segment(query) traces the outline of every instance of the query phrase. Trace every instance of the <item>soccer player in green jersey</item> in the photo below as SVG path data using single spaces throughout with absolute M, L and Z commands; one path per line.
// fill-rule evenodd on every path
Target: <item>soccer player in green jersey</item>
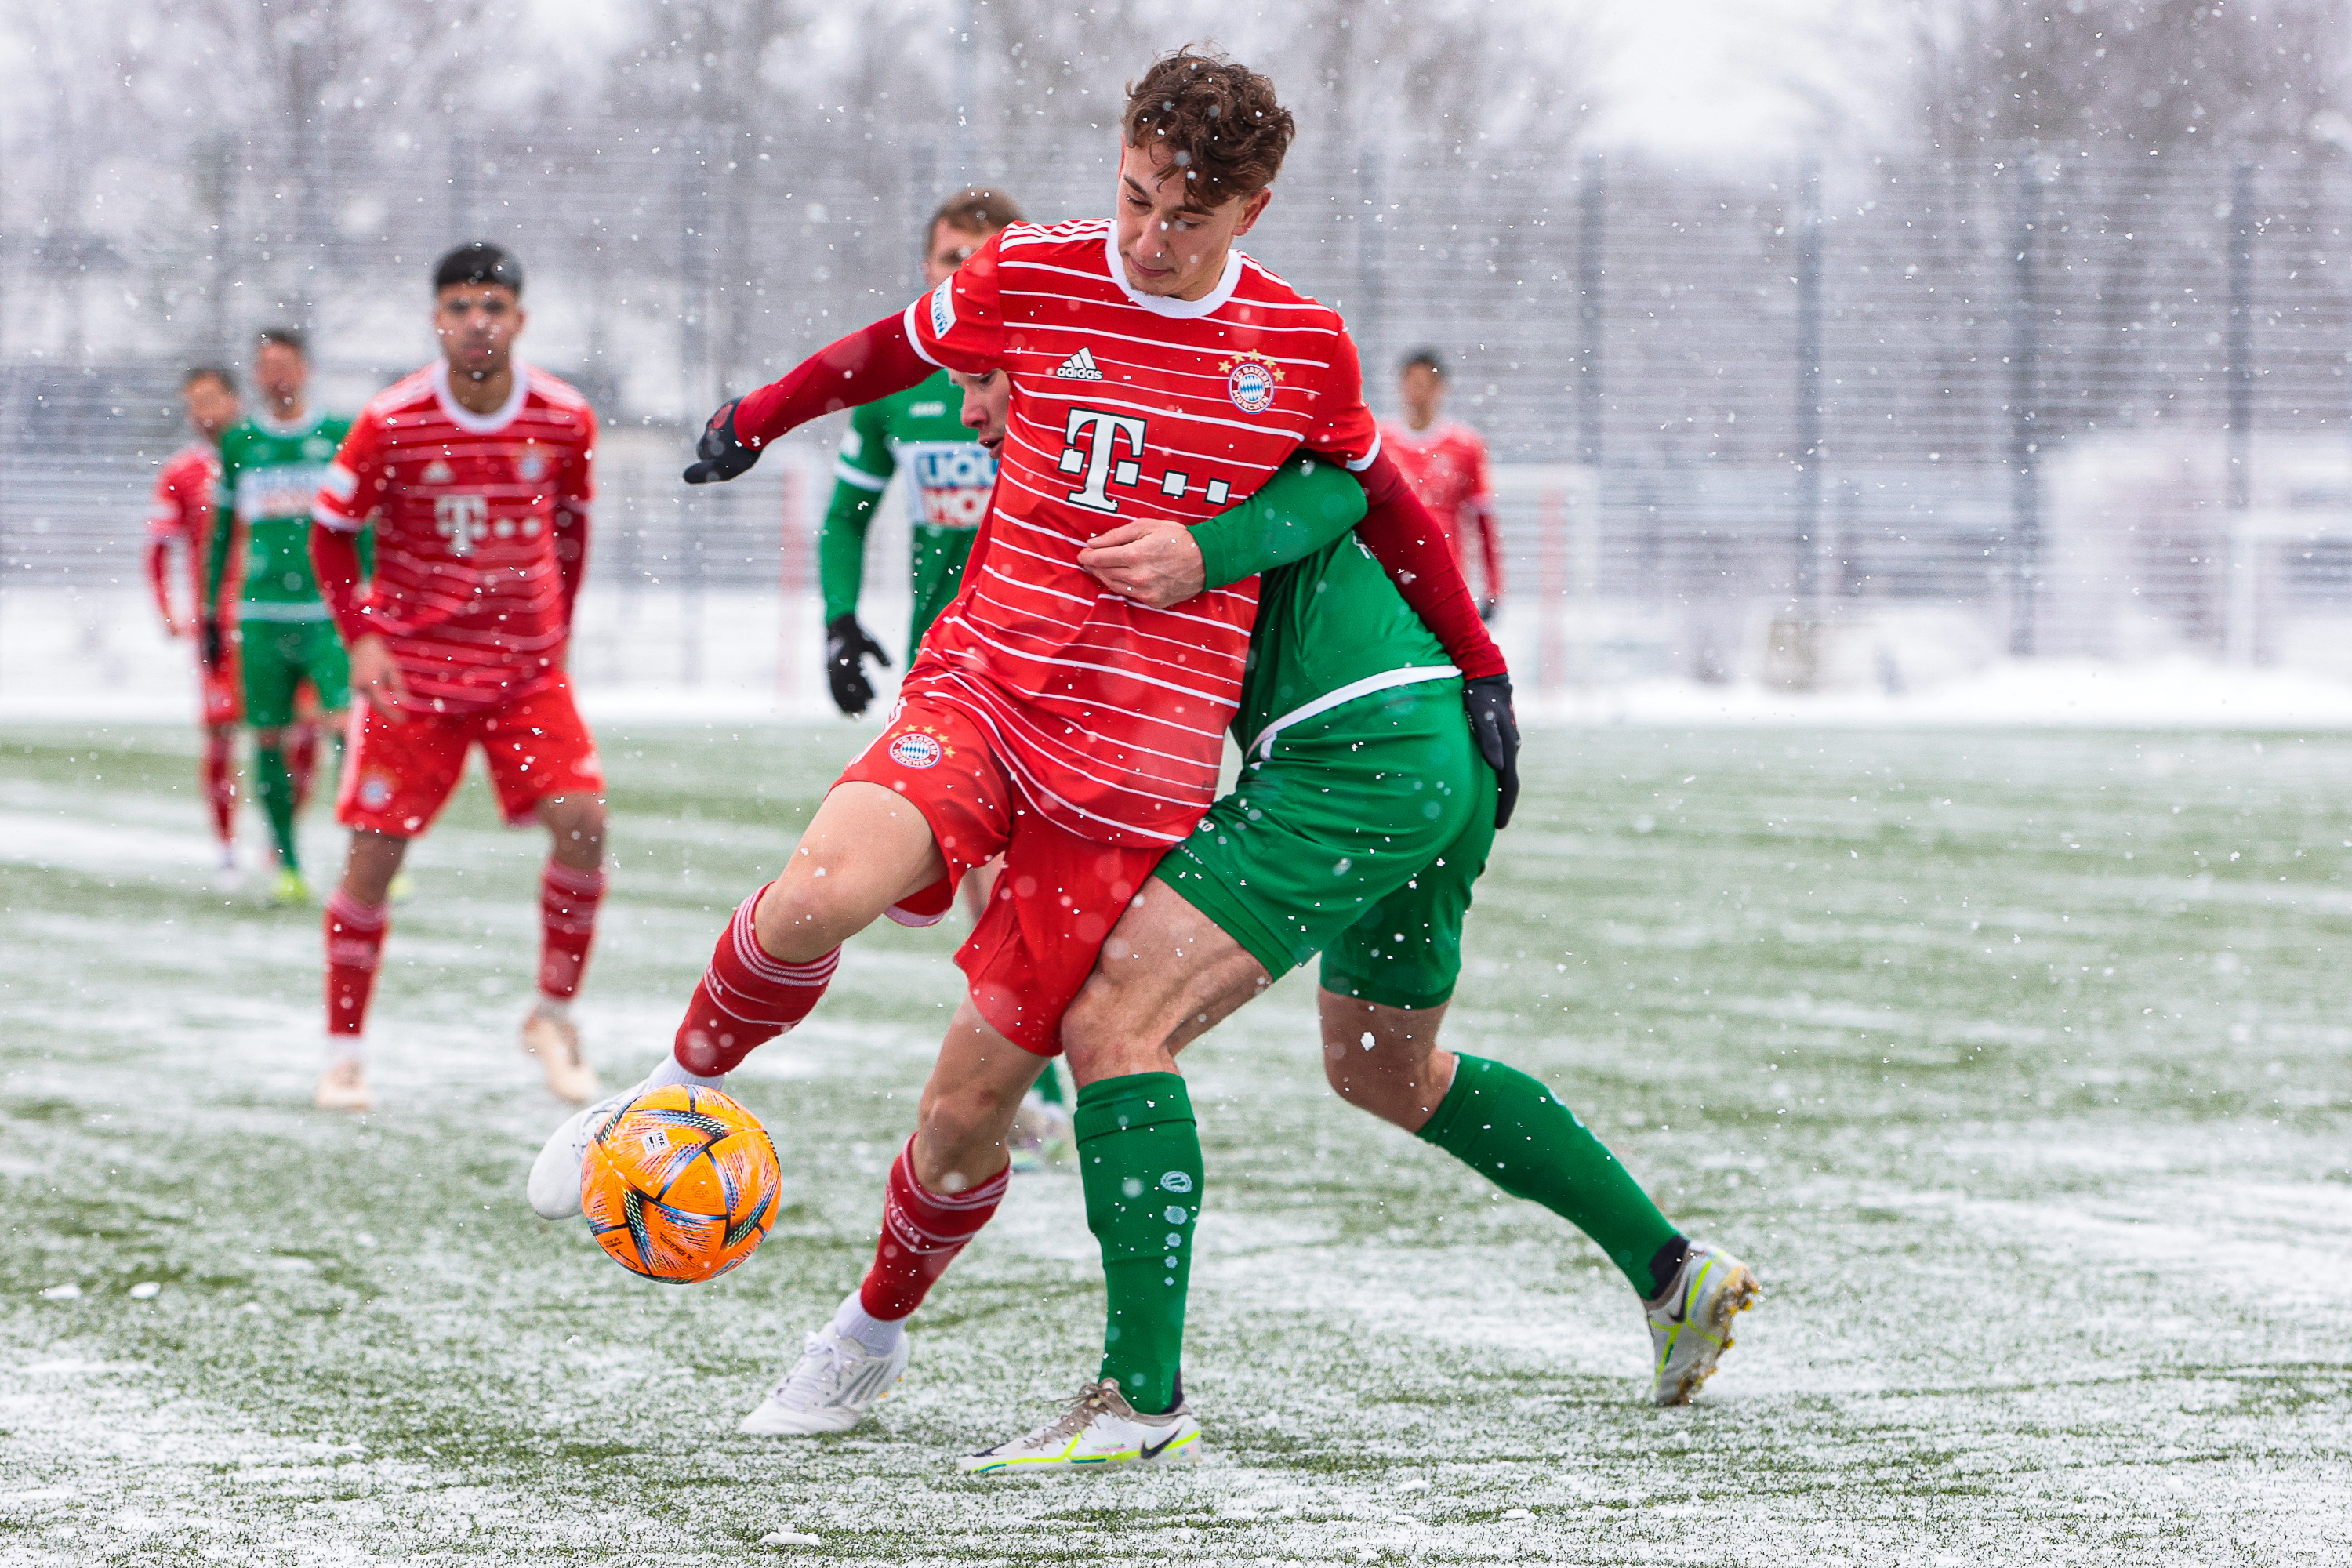
M 826 674 L 833 699 L 845 716 L 863 715 L 875 695 L 863 661 L 870 656 L 887 667 L 888 655 L 856 618 L 869 523 L 894 473 L 903 472 L 908 483 L 912 608 L 905 655 L 910 665 L 924 633 L 961 587 L 964 567 L 995 480 L 995 456 L 974 439 L 961 419 L 961 397 L 942 370 L 913 387 L 856 408 L 835 465 L 836 485 L 818 538 L 819 575 L 826 626 Z M 967 189 L 940 205 L 925 228 L 924 272 L 928 288 L 936 289 L 992 236 L 1024 216 L 1007 195 L 985 187 Z
M 305 400 L 309 370 L 305 339 L 292 327 L 271 327 L 259 333 L 253 363 L 254 384 L 264 407 L 222 435 L 216 521 L 211 536 L 205 604 L 216 605 L 235 538 L 247 542 L 237 631 L 247 724 L 254 732 L 258 793 L 281 866 L 274 893 L 279 902 L 308 902 L 296 839 L 297 787 L 288 764 L 287 746 L 298 688 L 307 680 L 329 720 L 346 707 L 347 657 L 314 580 L 310 547 L 312 502 L 351 422 L 310 407 Z M 207 664 L 216 664 L 225 647 L 216 620 L 204 629 Z
M 1082 559 L 1114 592 L 1160 605 L 1264 572 L 1244 694 L 1232 730 L 1246 758 L 1240 783 L 1167 858 L 1113 932 L 1062 1030 L 1079 1090 L 1076 1137 L 1090 1224 L 1104 1249 L 1108 1317 L 1102 1368 L 1060 1417 L 961 1462 L 980 1474 L 1197 1457 L 1201 1429 L 1182 1402 L 1180 1360 L 1190 1257 L 1204 1177 L 1197 1129 L 1175 1054 L 1280 975 L 1323 952 L 1319 1007 L 1328 1077 L 1341 1097 L 1464 1160 L 1512 1194 L 1538 1202 L 1595 1238 L 1643 1300 L 1654 1340 L 1653 1397 L 1664 1404 L 1686 1401 L 1728 1343 L 1728 1321 L 1757 1294 L 1755 1277 L 1728 1252 L 1685 1240 L 1611 1153 L 1541 1083 L 1505 1064 L 1438 1049 L 1435 1037 L 1459 972 L 1463 922 L 1497 826 L 1497 784 L 1465 721 L 1459 673 L 1349 530 L 1365 510 L 1362 489 L 1339 465 L 1297 458 L 1244 505 L 1189 529 L 1171 522 L 1132 522 L 1101 537 Z M 743 1427 L 778 1436 L 846 1430 L 894 1385 L 908 1359 L 903 1322 L 866 1319 L 850 1300 Z M 1042 1060 L 1014 1049 L 981 1061 L 942 1059 L 924 1094 L 919 1134 L 936 1161 L 979 1182 L 1002 1163 L 1008 1105 Z M 968 416 L 1001 439 L 1006 403 L 1002 375 L 965 383 Z

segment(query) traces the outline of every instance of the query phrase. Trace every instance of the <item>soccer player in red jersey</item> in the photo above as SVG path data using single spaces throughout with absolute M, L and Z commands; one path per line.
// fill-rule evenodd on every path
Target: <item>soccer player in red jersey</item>
M 1398 392 L 1406 415 L 1402 423 L 1382 422 L 1382 444 L 1431 513 L 1445 527 L 1466 572 L 1465 535 L 1476 535 L 1483 587 L 1478 602 L 1481 617 L 1491 619 L 1498 608 L 1504 587 L 1500 531 L 1488 474 L 1488 453 L 1483 438 L 1466 426 L 1442 418 L 1447 379 L 1442 356 L 1433 348 L 1411 353 L 1400 364 Z
M 321 1107 L 365 1110 L 370 1102 L 361 1054 L 366 1011 L 388 921 L 388 893 L 410 840 L 426 830 L 458 783 L 468 749 L 481 746 L 499 805 L 511 826 L 537 819 L 551 835 L 542 881 L 539 998 L 521 1027 L 524 1050 L 539 1057 L 551 1091 L 576 1103 L 597 1091 L 569 1012 L 585 967 L 603 887 L 604 784 L 593 741 L 574 705 L 563 665 L 572 611 L 587 555 L 596 421 L 589 404 L 568 384 L 512 357 L 512 345 L 525 326 L 520 265 L 498 247 L 477 243 L 450 251 L 435 268 L 435 326 L 445 357 L 380 394 L 355 422 L 317 499 L 312 549 L 320 590 L 350 649 L 352 688 L 366 703 L 355 719 L 337 811 L 353 836 L 341 883 L 326 906 L 328 1063 L 315 1097 Z M 374 524 L 374 578 L 362 592 L 356 535 Z
M 217 625 L 225 614 L 218 604 L 207 616 L 203 600 L 208 538 L 214 521 L 215 489 L 219 471 L 217 444 L 221 434 L 243 416 L 234 373 L 220 366 L 198 366 L 186 372 L 181 393 L 188 424 L 198 438 L 168 459 L 158 475 L 148 525 L 146 570 L 166 634 L 173 637 L 198 636 L 207 624 Z M 223 880 L 232 883 L 237 873 L 235 847 L 235 734 L 240 712 L 236 673 L 223 650 L 198 648 L 205 745 L 200 775 L 214 820 Z M 175 615 L 170 582 L 170 552 L 176 544 L 184 553 L 191 591 L 187 618 Z M 226 585 L 222 604 L 233 599 L 234 585 Z
M 957 958 L 970 982 L 932 1081 L 978 1078 L 1007 1049 L 1056 1055 L 1061 1017 L 1110 929 L 1167 847 L 1188 833 L 1213 798 L 1224 727 L 1235 709 L 1255 605 L 1255 577 L 1162 609 L 1111 594 L 1077 560 L 1088 542 L 1126 538 L 1121 520 L 1183 524 L 1222 513 L 1307 446 L 1361 474 L 1373 506 L 1358 531 L 1465 675 L 1471 725 L 1509 789 L 1508 679 L 1439 530 L 1380 452 L 1353 346 L 1338 317 L 1232 247 L 1265 211 L 1293 125 L 1264 78 L 1221 58 L 1186 50 L 1158 62 L 1133 92 L 1124 121 L 1115 220 L 1007 228 L 923 300 L 818 353 L 781 381 L 720 408 L 707 426 L 688 482 L 732 479 L 795 425 L 910 385 L 940 369 L 1010 379 L 1011 412 L 995 494 L 960 595 L 926 637 L 887 731 L 835 785 L 778 879 L 745 900 L 721 940 L 653 1084 L 716 1084 L 757 1046 L 796 1025 L 824 994 L 844 940 L 884 913 L 919 919 L 945 909 L 960 876 L 1001 850 L 1005 859 L 992 901 Z M 894 1378 L 905 1357 L 897 1328 L 1002 1195 L 1004 1174 L 949 1171 L 912 1139 L 890 1174 L 883 1237 L 867 1276 L 819 1347 L 849 1380 Z M 551 1219 L 577 1213 L 582 1149 L 625 1096 L 573 1116 L 550 1138 L 530 1174 L 531 1205 Z M 1195 142 L 1171 140 L 1174 99 Z

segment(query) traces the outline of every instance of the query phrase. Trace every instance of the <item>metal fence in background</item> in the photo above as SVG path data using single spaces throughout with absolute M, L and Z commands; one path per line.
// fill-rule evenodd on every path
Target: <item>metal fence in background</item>
M 2332 156 L 2278 162 L 2026 150 L 1979 160 L 1800 168 L 1742 178 L 1595 158 L 1566 166 L 1349 154 L 1302 145 L 1248 250 L 1349 317 L 1381 407 L 1397 355 L 1427 343 L 1449 355 L 1455 415 L 1483 430 L 1513 477 L 1504 489 L 1513 616 L 1533 618 L 1563 680 L 1631 670 L 1814 680 L 1836 659 L 1821 628 L 1874 618 L 1960 626 L 1994 653 L 2128 653 L 2174 646 L 2248 658 L 2303 658 L 2352 597 L 2352 169 Z M 446 243 L 482 233 L 514 245 L 531 272 L 530 354 L 587 390 L 616 435 L 597 570 L 630 584 L 772 584 L 823 495 L 803 485 L 785 527 L 776 477 L 692 494 L 673 482 L 690 422 L 722 394 L 768 378 L 824 341 L 899 306 L 916 291 L 917 227 L 940 194 L 973 175 L 1004 184 L 1039 218 L 1094 215 L 1108 205 L 1112 148 L 1088 139 L 967 170 L 936 140 L 908 139 L 877 179 L 873 153 L 687 126 L 677 134 L 473 141 L 317 159 L 304 191 L 217 148 L 196 166 L 148 170 L 135 228 L 13 224 L 0 267 L 0 584 L 127 579 L 152 464 L 177 443 L 173 390 L 182 363 L 227 354 L 261 321 L 295 314 L 313 327 L 327 397 L 348 405 L 428 355 L 423 269 Z

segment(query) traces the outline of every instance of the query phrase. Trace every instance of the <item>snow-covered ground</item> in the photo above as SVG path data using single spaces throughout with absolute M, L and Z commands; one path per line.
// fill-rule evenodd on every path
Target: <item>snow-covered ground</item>
M 417 892 L 395 912 L 374 1037 L 382 1110 L 362 1121 L 313 1114 L 318 921 L 210 889 L 187 726 L 0 726 L 0 1561 L 12 1564 L 733 1563 L 785 1528 L 822 1542 L 782 1553 L 849 1563 L 2305 1564 L 2352 1562 L 2352 973 L 2341 961 L 2352 847 L 2352 737 L 1646 726 L 1535 731 L 1521 814 L 1482 885 L 1448 1043 L 1539 1072 L 1691 1230 L 1746 1254 L 1769 1289 L 1699 1405 L 1661 1414 L 1639 1401 L 1645 1352 L 1631 1293 L 1590 1244 L 1430 1149 L 1339 1106 L 1322 1086 L 1307 984 L 1290 979 L 1188 1054 L 1210 1172 L 1185 1381 L 1209 1431 L 1197 1470 L 971 1483 L 945 1462 L 1043 1416 L 1093 1363 L 1100 1294 L 1076 1181 L 1026 1176 L 917 1321 L 914 1370 L 866 1432 L 797 1447 L 739 1436 L 732 1426 L 856 1277 L 874 1237 L 881 1184 L 956 988 L 951 929 L 861 936 L 812 1025 L 755 1058 L 740 1088 L 784 1148 L 793 1206 L 759 1257 L 712 1286 L 665 1290 L 621 1275 L 576 1227 L 542 1226 L 519 1201 L 530 1152 L 558 1114 L 510 1038 L 530 983 L 537 837 L 500 832 L 477 784 L 416 855 Z M 611 728 L 614 884 L 582 1011 L 593 1055 L 617 1079 L 654 1059 L 727 909 L 778 859 L 859 731 L 784 724 Z

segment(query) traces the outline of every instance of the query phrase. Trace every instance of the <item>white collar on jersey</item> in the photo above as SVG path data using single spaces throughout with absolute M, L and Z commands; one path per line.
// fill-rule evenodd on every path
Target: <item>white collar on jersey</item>
M 1139 293 L 1127 279 L 1117 245 L 1117 224 L 1115 220 L 1107 226 L 1104 257 L 1110 278 L 1131 302 L 1153 313 L 1170 318 L 1192 319 L 1209 315 L 1230 300 L 1239 283 L 1244 259 L 1239 249 L 1229 249 L 1222 275 L 1214 289 L 1199 300 L 1188 300 Z
M 475 414 L 459 405 L 451 394 L 448 362 L 444 358 L 434 363 L 430 377 L 442 412 L 460 428 L 474 434 L 494 434 L 511 423 L 521 411 L 529 394 L 530 368 L 519 359 L 509 360 L 513 379 L 511 390 L 503 406 L 490 415 Z

